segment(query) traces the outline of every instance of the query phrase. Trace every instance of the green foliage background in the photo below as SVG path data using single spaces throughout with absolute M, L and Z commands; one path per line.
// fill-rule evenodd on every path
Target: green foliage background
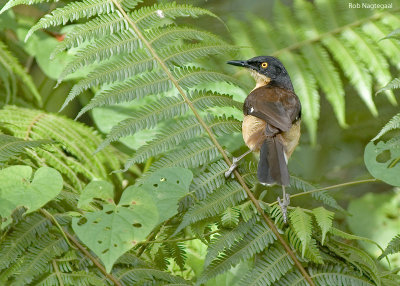
M 338 0 L 250 1 L 179 1 L 93 0 L 71 1 L 12 0 L 0 2 L 0 132 L 0 284 L 9 285 L 399 285 L 399 257 L 398 176 L 400 118 L 397 107 L 400 60 L 400 6 L 383 9 L 349 9 L 348 4 Z M 256 181 L 256 156 L 250 156 L 240 166 L 234 178 L 224 179 L 231 157 L 246 150 L 241 136 L 242 102 L 254 84 L 248 74 L 225 65 L 226 60 L 250 58 L 257 55 L 273 55 L 280 58 L 288 70 L 303 107 L 303 137 L 289 163 L 291 176 L 289 222 L 285 225 L 275 199 L 281 192 L 279 187 L 262 187 Z M 38 179 L 45 171 L 49 173 L 47 181 Z M 35 201 L 18 199 L 22 196 L 33 196 Z

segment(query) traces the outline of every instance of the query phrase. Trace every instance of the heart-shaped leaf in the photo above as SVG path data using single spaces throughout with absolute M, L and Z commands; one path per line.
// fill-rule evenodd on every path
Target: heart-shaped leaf
M 110 272 L 115 261 L 123 254 L 134 246 L 138 241 L 143 241 L 153 228 L 157 225 L 158 219 L 158 211 L 150 195 L 145 191 L 132 186 L 125 189 L 118 205 L 106 202 L 103 206 L 102 210 L 87 213 L 83 218 L 73 218 L 72 223 L 73 229 L 78 236 L 101 260 L 104 264 L 108 272 Z
M 400 186 L 400 143 L 400 136 L 391 139 L 386 142 L 380 140 L 376 145 L 374 142 L 370 142 L 365 148 L 364 159 L 366 166 L 368 170 L 374 177 L 394 186 Z
M 159 218 L 159 223 L 171 217 L 177 213 L 178 202 L 182 197 L 188 193 L 190 184 L 192 180 L 193 176 L 192 172 L 190 170 L 183 168 L 178 167 L 174 168 L 166 168 L 156 171 L 140 184 L 137 187 L 144 190 L 151 195 L 156 205 L 160 215 Z
M 110 183 L 106 181 L 101 180 L 99 181 L 93 181 L 88 184 L 82 192 L 78 204 L 78 208 L 84 209 L 87 210 L 91 210 L 90 203 L 92 202 L 93 198 L 98 198 L 108 202 L 111 203 L 113 202 L 113 185 Z
M 61 192 L 63 185 L 63 181 L 59 172 L 53 168 L 45 167 L 38 168 L 31 182 L 32 172 L 32 168 L 28 166 L 12 166 L 7 168 L 0 170 L 0 217 L 2 217 L 2 222 L 1 227 L 8 225 L 11 221 L 11 215 L 14 209 L 22 206 L 27 209 L 26 213 L 32 212 L 38 209 L 57 196 Z

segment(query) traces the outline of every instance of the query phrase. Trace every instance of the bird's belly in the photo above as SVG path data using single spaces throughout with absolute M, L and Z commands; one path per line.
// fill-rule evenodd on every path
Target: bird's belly
M 281 133 L 284 140 L 285 150 L 286 154 L 288 160 L 297 145 L 298 145 L 300 137 L 301 132 L 300 131 L 300 125 L 301 121 L 299 120 L 294 123 L 289 131 Z
M 248 146 L 250 150 L 255 151 L 259 151 L 260 148 L 266 137 L 265 134 L 266 122 L 263 120 L 256 117 L 250 115 L 246 115 L 244 118 L 242 126 L 242 133 L 245 144 Z

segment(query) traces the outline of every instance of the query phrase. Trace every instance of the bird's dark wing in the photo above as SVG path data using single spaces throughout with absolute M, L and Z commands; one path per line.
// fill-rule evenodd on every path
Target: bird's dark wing
M 288 131 L 292 125 L 293 119 L 293 114 L 297 112 L 298 114 L 297 96 L 291 91 L 276 87 L 263 86 L 252 91 L 246 99 L 244 106 L 244 115 L 251 115 L 261 119 L 273 126 L 282 131 Z

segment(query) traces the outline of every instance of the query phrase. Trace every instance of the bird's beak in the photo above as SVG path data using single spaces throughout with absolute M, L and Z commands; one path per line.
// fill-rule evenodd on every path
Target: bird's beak
M 251 66 L 246 62 L 248 61 L 236 60 L 231 60 L 233 61 L 229 61 L 226 63 L 231 65 L 243 67 L 249 68 Z

